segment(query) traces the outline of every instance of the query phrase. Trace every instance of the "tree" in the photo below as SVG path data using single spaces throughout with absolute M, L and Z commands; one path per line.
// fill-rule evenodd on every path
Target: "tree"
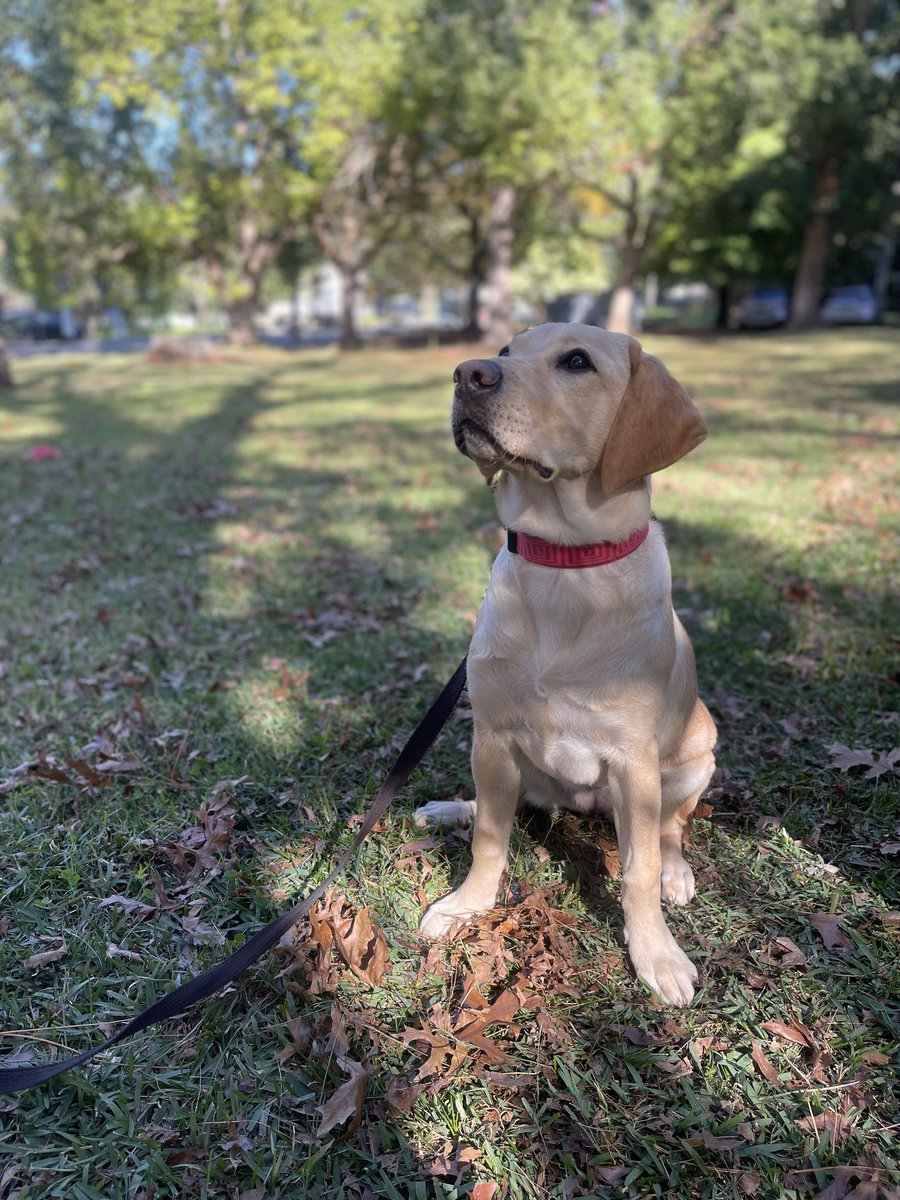
M 307 219 L 312 193 L 306 150 L 316 58 L 317 20 L 324 3 L 272 0 L 264 5 L 237 3 L 233 0 L 204 0 L 186 7 L 177 0 L 162 0 L 149 8 L 135 8 L 128 0 L 103 0 L 81 11 L 77 37 L 81 83 L 86 94 L 100 97 L 119 111 L 134 107 L 155 127 L 156 139 L 144 162 L 152 173 L 149 192 L 172 214 L 173 240 L 183 258 L 204 263 L 228 318 L 231 339 L 248 341 L 263 279 L 285 245 L 296 237 Z
M 368 0 L 355 4 L 321 4 L 318 15 L 315 69 L 306 153 L 312 189 L 311 232 L 322 254 L 338 268 L 342 283 L 341 345 L 346 348 L 358 346 L 357 306 L 366 271 L 399 229 L 413 203 L 415 184 L 415 132 L 405 129 L 393 110 L 398 92 L 398 79 L 407 68 L 405 57 L 410 32 L 418 29 L 419 0 Z
M 462 335 L 474 339 L 480 335 L 480 299 L 488 264 L 487 239 L 488 204 L 471 178 L 469 167 L 477 171 L 477 164 L 463 163 L 442 179 L 429 169 L 425 178 L 418 181 L 411 210 L 373 263 L 372 277 L 387 292 L 417 291 L 427 285 L 465 287 L 466 301 L 460 315 L 463 322 Z
M 339 267 L 344 283 L 344 343 L 355 342 L 354 303 L 365 267 L 402 220 L 403 191 L 408 182 L 403 144 L 384 117 L 385 98 L 401 65 L 401 36 L 418 0 L 342 0 L 272 0 L 264 5 L 226 0 L 203 0 L 186 8 L 177 0 L 162 0 L 150 10 L 137 10 L 126 0 L 105 0 L 94 6 L 80 37 L 86 85 L 118 106 L 133 103 L 154 120 L 160 135 L 156 150 L 157 189 L 180 215 L 182 255 L 204 263 L 217 289 L 234 340 L 248 340 L 264 277 L 288 245 L 311 232 L 322 251 Z
M 703 280 L 718 290 L 718 326 L 727 326 L 732 286 L 748 280 L 788 281 L 796 230 L 792 218 L 791 184 L 783 168 L 784 136 L 760 120 L 758 105 L 760 58 L 755 48 L 739 33 L 739 17 L 726 4 L 708 11 L 705 27 L 684 51 L 681 66 L 688 84 L 669 97 L 668 135 L 660 151 L 661 198 L 660 214 L 644 254 L 644 265 L 664 279 Z
M 561 149 L 576 186 L 584 233 L 610 245 L 614 253 L 614 287 L 607 324 L 611 330 L 635 332 L 636 291 L 647 255 L 668 208 L 671 193 L 673 160 L 667 151 L 682 131 L 682 108 L 697 85 L 694 68 L 698 56 L 714 37 L 710 9 L 705 0 L 661 0 L 660 4 L 597 4 L 578 51 L 581 64 L 578 92 L 569 98 L 570 119 Z
M 792 295 L 791 328 L 806 328 L 817 323 L 826 269 L 834 231 L 842 206 L 853 202 L 846 185 L 860 165 L 882 152 L 892 126 L 894 138 L 893 153 L 886 164 L 892 174 L 896 166 L 898 101 L 895 85 L 898 66 L 900 19 L 896 5 L 869 0 L 850 0 L 841 6 L 814 2 L 799 6 L 783 29 L 760 28 L 761 45 L 774 44 L 776 52 L 789 53 L 798 37 L 802 39 L 803 69 L 794 73 L 791 100 L 795 110 L 792 131 L 798 156 L 805 162 L 809 182 L 808 209 Z
M 653 266 L 669 275 L 705 279 L 721 287 L 720 317 L 724 322 L 728 285 L 753 279 L 793 284 L 792 324 L 800 328 L 815 323 L 826 274 L 848 273 L 850 283 L 873 277 L 889 229 L 898 147 L 897 59 L 890 56 L 897 43 L 897 8 L 856 0 L 843 7 L 814 0 L 774 4 L 769 0 L 746 0 L 737 8 L 722 7 L 714 22 L 715 51 L 694 57 L 690 72 L 695 84 L 679 102 L 680 116 L 663 152 L 669 187 L 667 215 L 649 252 Z
M 533 219 L 535 199 L 559 186 L 561 165 L 556 148 L 569 111 L 567 96 L 578 64 L 573 52 L 582 28 L 582 4 L 566 2 L 550 5 L 537 0 L 425 0 L 420 26 L 410 34 L 401 89 L 395 108 L 404 129 L 412 136 L 419 159 L 419 191 L 428 212 L 438 219 L 451 210 L 458 233 L 459 258 L 469 279 L 469 321 L 495 345 L 502 345 L 511 334 L 511 271 L 540 231 Z
M 10 5 L 0 42 L 0 137 L 6 206 L 5 218 L 10 276 L 47 307 L 75 306 L 87 314 L 108 304 L 149 300 L 168 285 L 175 258 L 165 252 L 170 240 L 165 208 L 148 200 L 142 148 L 153 135 L 134 105 L 115 106 L 95 97 L 86 98 L 80 77 L 76 36 L 79 18 L 74 5 L 60 0 L 37 0 L 29 5 Z
M 342 284 L 341 343 L 342 349 L 355 349 L 361 344 L 357 326 L 357 309 L 365 272 L 382 249 L 390 242 L 407 212 L 408 204 L 404 195 L 410 187 L 401 138 L 386 146 L 377 129 L 359 129 L 347 138 L 339 167 L 323 186 L 312 219 L 312 233 L 323 255 L 338 267 Z

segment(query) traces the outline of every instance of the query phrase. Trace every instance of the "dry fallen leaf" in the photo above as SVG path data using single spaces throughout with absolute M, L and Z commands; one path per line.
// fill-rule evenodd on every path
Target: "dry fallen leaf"
M 828 913 L 812 913 L 810 917 L 810 923 L 822 939 L 827 950 L 841 952 L 854 950 L 854 945 L 852 941 L 840 926 L 840 919 L 837 915 Z
M 521 1008 L 521 1000 L 509 989 L 505 989 L 495 1001 L 486 1008 L 479 1010 L 475 1016 L 465 1021 L 457 1027 L 458 1036 L 465 1036 L 466 1031 L 473 1030 L 481 1031 L 494 1023 L 501 1023 L 508 1024 Z
M 629 1167 L 624 1165 L 619 1166 L 604 1166 L 597 1169 L 597 1176 L 603 1183 L 614 1186 L 620 1184 L 629 1172 Z
M 796 1019 L 789 1024 L 778 1020 L 763 1022 L 761 1028 L 790 1043 L 801 1046 L 805 1052 L 806 1070 L 811 1078 L 823 1083 L 826 1078 L 825 1070 L 831 1063 L 831 1054 L 827 1044 L 811 1030 Z M 794 1084 L 800 1081 L 794 1080 Z
M 727 1137 L 713 1135 L 709 1130 L 703 1130 L 701 1133 L 690 1138 L 686 1139 L 688 1146 L 699 1147 L 724 1152 L 737 1149 L 746 1145 L 746 1141 L 739 1137 Z
M 861 1056 L 866 1063 L 876 1066 L 885 1066 L 890 1064 L 892 1060 L 890 1056 L 880 1051 L 874 1050 L 864 1052 Z
M 804 1047 L 812 1047 L 814 1043 L 811 1032 L 804 1026 L 799 1024 L 790 1025 L 778 1020 L 773 1020 L 762 1023 L 761 1028 L 778 1036 L 785 1040 Z
M 114 943 L 108 943 L 106 949 L 106 955 L 108 959 L 120 958 L 130 961 L 142 963 L 144 960 L 142 955 Z
M 224 932 L 207 922 L 202 920 L 197 916 L 190 913 L 182 919 L 182 927 L 193 945 L 212 945 L 221 946 L 225 944 L 226 936 Z
M 799 1128 L 812 1133 L 827 1131 L 832 1145 L 842 1144 L 852 1133 L 852 1123 L 841 1115 L 832 1111 L 824 1111 L 814 1115 L 810 1115 L 794 1122 Z
M 777 937 L 767 950 L 758 955 L 759 964 L 776 967 L 780 969 L 797 968 L 805 968 L 807 964 L 806 957 L 800 948 L 790 939 L 786 937 Z
M 385 1102 L 389 1108 L 397 1112 L 406 1113 L 411 1112 L 424 1084 L 411 1081 L 400 1075 L 392 1075 L 388 1080 L 385 1092 Z
M 856 767 L 869 767 L 864 778 L 873 780 L 888 772 L 895 770 L 900 762 L 900 748 L 895 748 L 877 756 L 873 751 L 867 748 L 852 749 L 838 742 L 825 746 L 831 757 L 831 765 L 844 773 Z
M 600 834 L 597 839 L 597 843 L 602 855 L 604 870 L 611 879 L 618 879 L 621 874 L 621 864 L 618 843 Z
M 804 735 L 803 729 L 804 725 L 803 718 L 800 713 L 792 713 L 786 718 L 782 719 L 778 722 L 790 738 L 802 738 Z
M 100 758 L 94 766 L 97 773 L 104 774 L 128 773 L 142 769 L 143 763 L 135 758 Z
M 110 786 L 110 781 L 102 776 L 92 765 L 81 759 L 65 757 L 68 766 L 78 774 L 90 788 L 100 788 Z
M 778 1072 L 768 1059 L 759 1041 L 753 1040 L 752 1058 L 759 1068 L 764 1077 L 773 1083 L 779 1083 L 780 1080 Z
M 59 946 L 51 950 L 32 955 L 26 960 L 24 965 L 27 967 L 42 967 L 50 964 L 64 957 L 68 952 L 68 947 L 67 943 L 64 939 Z
M 166 1156 L 165 1163 L 170 1166 L 176 1166 L 193 1163 L 198 1163 L 204 1161 L 208 1158 L 208 1151 L 201 1147 L 188 1147 L 178 1151 L 174 1151 Z
M 369 908 L 364 908 L 356 914 L 348 928 L 329 919 L 333 931 L 336 948 L 350 969 L 363 981 L 373 986 L 381 985 L 390 969 L 391 962 L 386 939 L 381 929 L 372 923 Z
M 498 1183 L 492 1181 L 490 1182 L 480 1182 L 475 1184 L 470 1194 L 472 1200 L 492 1200 L 496 1193 L 499 1187 Z
M 408 1027 L 404 1032 L 401 1040 L 407 1045 L 414 1043 L 423 1043 L 428 1049 L 428 1056 L 417 1072 L 417 1080 L 424 1080 L 432 1076 L 439 1076 L 447 1080 L 458 1070 L 468 1053 L 468 1047 L 437 1029 L 413 1028 Z
M 813 583 L 801 577 L 792 577 L 783 585 L 783 593 L 788 602 L 793 604 L 814 603 L 819 602 L 819 595 Z
M 321 1119 L 315 1135 L 320 1139 L 335 1127 L 345 1122 L 350 1122 L 343 1136 L 348 1136 L 353 1133 L 361 1121 L 369 1071 L 364 1065 L 342 1056 L 339 1062 L 340 1068 L 351 1075 L 320 1108 Z
M 144 903 L 120 894 L 114 894 L 99 902 L 98 908 L 103 908 L 114 906 L 122 908 L 126 913 L 140 917 L 146 917 L 158 911 L 156 906 Z
M 612 1026 L 611 1029 L 625 1037 L 632 1045 L 645 1047 L 661 1045 L 660 1039 L 656 1036 L 638 1028 L 629 1026 L 625 1027 L 621 1026 Z

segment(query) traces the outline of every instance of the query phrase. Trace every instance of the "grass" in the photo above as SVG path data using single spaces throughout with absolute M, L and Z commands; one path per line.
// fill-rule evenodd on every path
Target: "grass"
M 468 848 L 456 834 L 423 839 L 408 815 L 423 800 L 468 793 L 466 714 L 453 721 L 332 902 L 332 919 L 368 906 L 390 947 L 391 971 L 370 987 L 304 931 L 222 997 L 37 1090 L 0 1101 L 0 1200 L 201 1197 L 647 1197 L 896 1196 L 898 975 L 897 775 L 833 766 L 832 743 L 883 756 L 896 745 L 896 462 L 900 344 L 893 330 L 646 342 L 695 393 L 712 429 L 706 446 L 654 482 L 654 504 L 670 539 L 678 605 L 695 639 L 702 690 L 721 729 L 711 818 L 694 823 L 690 852 L 702 890 L 670 923 L 701 969 L 703 985 L 691 1010 L 659 1008 L 626 970 L 608 830 L 602 823 L 526 822 L 514 835 L 509 905 L 452 946 L 430 955 L 414 936 L 419 911 L 466 870 Z M 448 377 L 461 352 L 444 349 L 346 356 L 252 351 L 198 367 L 153 366 L 137 358 L 58 358 L 17 363 L 18 388 L 0 398 L 3 718 L 0 739 L 0 1014 L 3 1053 L 36 1060 L 82 1047 L 206 964 L 323 876 L 398 746 L 463 653 L 498 538 L 490 496 L 447 432 Z M 323 1107 L 355 1070 L 362 1063 L 368 1097 L 352 1122 L 317 1137 Z M 459 1036 L 477 995 L 513 1007 L 477 1041 Z M 23 452 L 40 441 L 57 445 L 62 457 L 29 462 Z

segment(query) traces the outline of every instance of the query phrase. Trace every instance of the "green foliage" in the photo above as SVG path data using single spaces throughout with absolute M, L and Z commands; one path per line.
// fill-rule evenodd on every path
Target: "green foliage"
M 71 304 L 87 311 L 114 302 L 133 307 L 163 303 L 175 267 L 171 215 L 147 196 L 148 173 L 140 150 L 153 131 L 133 104 L 117 108 L 83 94 L 74 34 L 75 10 L 63 0 L 42 0 L 6 13 L 0 44 L 0 147 L 11 277 L 46 306 Z
M 70 275 L 76 247 L 83 248 L 83 276 L 90 280 L 110 253 L 137 273 L 150 261 L 169 274 L 176 258 L 206 262 L 224 305 L 238 314 L 255 302 L 263 276 L 287 244 L 296 238 L 355 153 L 364 155 L 375 136 L 387 80 L 394 81 L 412 6 L 377 0 L 353 7 L 316 0 L 293 0 L 241 6 L 207 0 L 187 7 L 173 0 L 143 10 L 121 0 L 104 0 L 86 9 L 67 0 L 41 0 L 2 47 L 16 86 L 9 90 L 9 111 L 22 116 L 8 125 L 7 189 L 17 208 L 13 250 L 23 283 L 48 294 Z
M 0 169 L 10 274 L 45 305 L 165 307 L 180 263 L 202 264 L 235 323 L 246 327 L 266 275 L 291 242 L 312 237 L 357 287 L 363 270 L 406 288 L 427 278 L 483 280 L 489 256 L 492 200 L 501 186 L 516 190 L 512 253 L 526 286 L 549 288 L 583 269 L 632 277 L 645 270 L 724 283 L 751 277 L 788 278 L 796 267 L 822 164 L 835 162 L 839 187 L 829 201 L 832 275 L 870 274 L 898 204 L 891 192 L 900 134 L 896 81 L 899 15 L 894 1 L 700 0 L 590 4 L 583 0 L 276 0 L 239 4 L 234 0 L 165 0 L 146 8 L 124 1 L 2 0 L 0 7 Z
M 803 232 L 812 215 L 816 172 L 827 152 L 840 161 L 840 190 L 830 207 L 833 241 L 830 260 L 833 277 L 871 278 L 878 250 L 897 202 L 891 193 L 900 141 L 900 109 L 896 92 L 898 11 L 892 4 L 770 3 L 766 0 L 749 1 L 713 14 L 706 43 L 697 46 L 688 66 L 695 85 L 680 99 L 678 117 L 663 155 L 670 181 L 665 221 L 652 248 L 652 265 L 670 277 L 703 278 L 717 284 L 757 278 L 789 282 L 798 266 Z M 850 241 L 857 254 L 853 260 L 837 251 Z
M 498 0 L 476 5 L 467 0 L 426 0 L 418 23 L 410 27 L 393 107 L 393 120 L 408 139 L 418 184 L 413 213 L 401 229 L 385 275 L 411 282 L 429 278 L 482 282 L 488 268 L 492 201 L 498 186 L 511 185 L 516 191 L 513 258 L 520 261 L 541 242 L 555 252 L 557 242 L 570 238 L 574 226 L 559 146 L 577 97 L 583 58 L 579 51 L 584 25 L 584 4 L 567 2 L 548 4 L 533 0 Z

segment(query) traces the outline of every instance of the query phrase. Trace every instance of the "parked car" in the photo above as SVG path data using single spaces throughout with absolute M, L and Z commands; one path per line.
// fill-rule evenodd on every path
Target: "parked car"
M 738 309 L 737 320 L 739 329 L 753 329 L 774 328 L 787 322 L 790 309 L 790 299 L 788 289 L 782 286 L 773 285 L 756 287 L 742 299 Z
M 31 339 L 33 335 L 33 322 L 34 312 L 22 310 L 8 310 L 0 314 L 0 335 L 12 341 Z
M 820 308 L 820 317 L 825 324 L 873 324 L 879 320 L 879 306 L 873 291 L 868 285 L 851 285 L 833 288 L 826 296 Z
M 70 309 L 63 309 L 57 312 L 38 310 L 11 310 L 0 315 L 0 328 L 5 336 L 12 340 L 29 340 L 33 341 L 56 340 L 74 340 L 83 337 L 83 331 L 76 321 Z

